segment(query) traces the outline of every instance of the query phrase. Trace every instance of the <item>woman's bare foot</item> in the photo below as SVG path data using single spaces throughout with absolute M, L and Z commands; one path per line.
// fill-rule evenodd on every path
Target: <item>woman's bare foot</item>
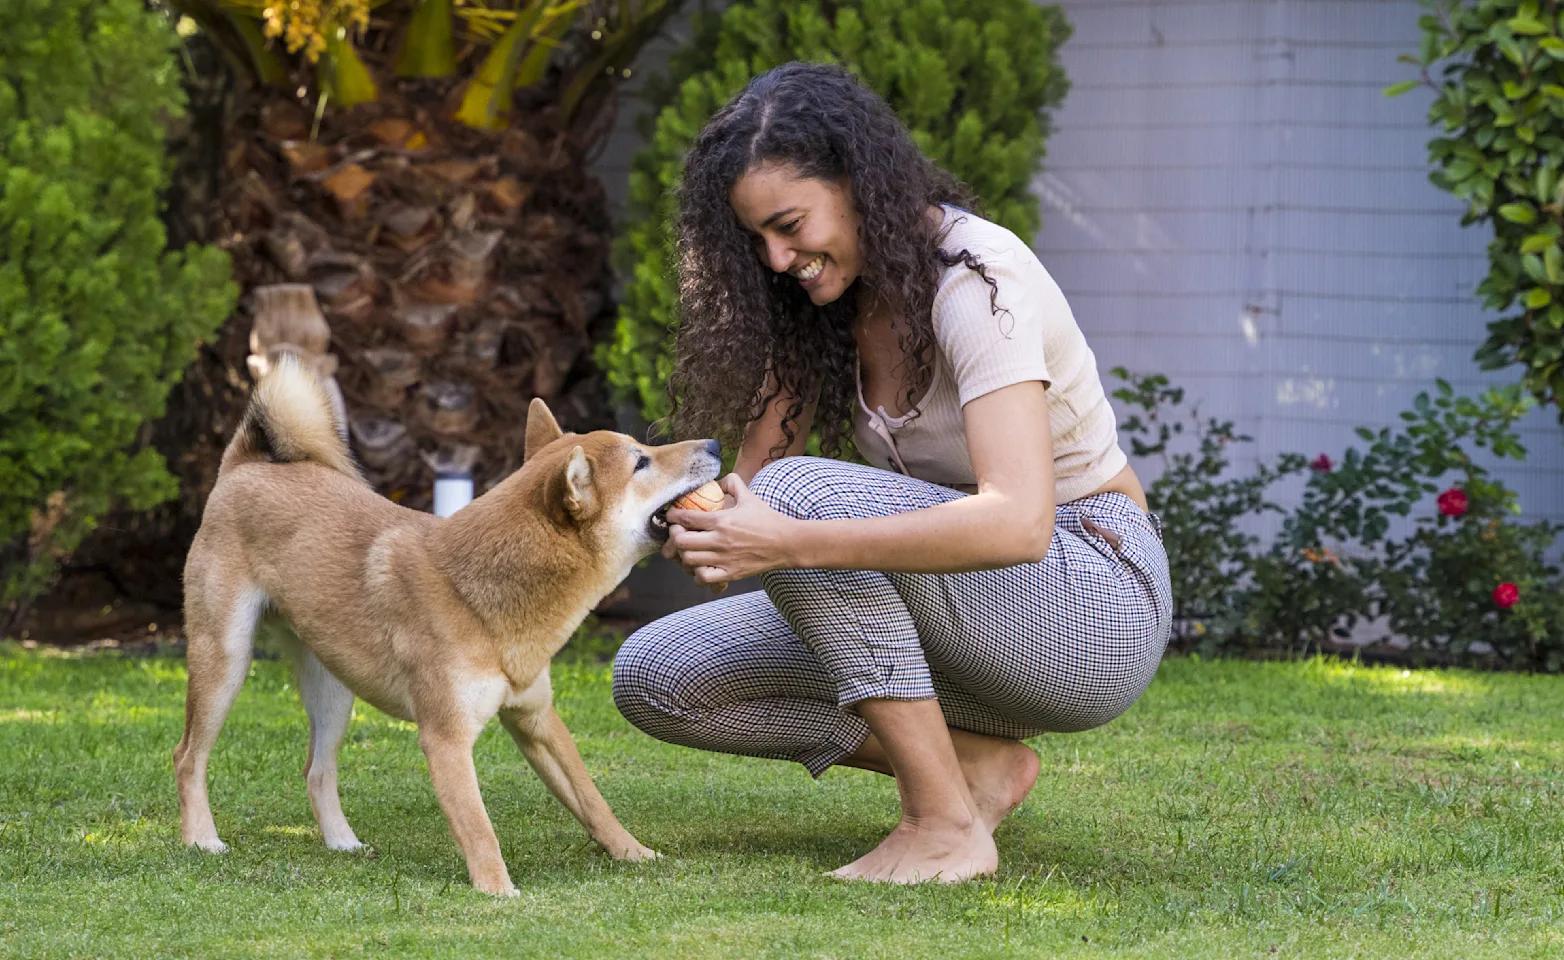
M 1040 762 L 1036 752 L 1020 741 L 985 736 L 952 729 L 952 737 L 960 765 L 974 804 L 974 814 L 990 834 L 1004 818 L 1021 804 L 1032 788 L 1039 774 Z
M 894 830 L 871 852 L 830 874 L 842 878 L 906 884 L 933 881 L 955 883 L 996 871 L 998 864 L 997 850 L 987 829 L 975 819 L 962 824 L 950 823 L 938 825 L 923 823 L 904 817 Z
M 950 735 L 961 770 L 974 804 L 974 813 L 990 832 L 1026 798 L 1039 775 L 1040 763 L 1036 752 L 1020 741 L 983 735 L 950 728 Z M 842 764 L 894 776 L 889 759 L 875 737 L 871 734 L 855 753 L 840 760 Z

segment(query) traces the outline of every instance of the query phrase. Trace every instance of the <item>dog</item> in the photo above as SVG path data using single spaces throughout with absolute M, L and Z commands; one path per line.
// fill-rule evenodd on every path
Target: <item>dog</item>
M 718 476 L 721 449 L 713 439 L 647 447 L 617 432 L 564 433 L 541 398 L 530 404 L 521 468 L 448 519 L 404 508 L 378 495 L 360 477 L 319 380 L 288 355 L 258 383 L 241 425 L 226 451 L 184 569 L 188 682 L 185 731 L 174 753 L 183 843 L 211 852 L 223 852 L 206 793 L 206 768 L 213 744 L 248 671 L 254 630 L 264 613 L 276 613 L 292 624 L 287 644 L 311 727 L 305 772 L 308 794 L 327 847 L 349 851 L 361 845 L 342 813 L 337 787 L 337 757 L 356 695 L 391 716 L 414 722 L 438 798 L 477 889 L 494 895 L 517 896 L 480 794 L 471 750 L 482 728 L 496 715 L 549 789 L 613 858 L 634 861 L 657 856 L 621 826 L 585 769 L 572 737 L 553 708 L 548 665 L 589 611 L 666 538 L 668 503 Z

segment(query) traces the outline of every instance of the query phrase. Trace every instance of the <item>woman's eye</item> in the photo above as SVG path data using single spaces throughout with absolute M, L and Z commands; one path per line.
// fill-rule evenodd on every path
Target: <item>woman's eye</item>
M 640 455 L 635 466 L 635 471 L 640 471 L 650 466 L 651 462 L 650 458 L 645 455 Z
M 788 234 L 792 234 L 801 222 L 801 218 L 782 225 L 778 228 L 781 233 Z

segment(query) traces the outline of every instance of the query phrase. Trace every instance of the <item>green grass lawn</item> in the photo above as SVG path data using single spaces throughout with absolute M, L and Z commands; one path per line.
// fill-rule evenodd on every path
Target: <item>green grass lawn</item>
M 894 784 L 864 772 L 837 769 L 815 783 L 797 766 L 673 749 L 634 731 L 613 709 L 606 666 L 555 666 L 556 701 L 602 791 L 628 829 L 667 858 L 651 865 L 616 865 L 596 851 L 495 724 L 477 744 L 479 776 L 520 900 L 496 901 L 473 892 L 428 780 L 412 727 L 360 705 L 342 757 L 343 808 L 371 854 L 334 854 L 321 846 L 304 791 L 305 718 L 282 663 L 258 662 L 210 763 L 217 827 L 233 850 L 218 857 L 181 849 L 170 755 L 181 731 L 185 665 L 178 659 L 71 658 L 0 648 L 0 956 L 374 956 L 979 957 L 1024 956 L 1233 957 L 1540 957 L 1564 954 L 1564 681 L 1555 678 L 1373 668 L 1323 661 L 1276 663 L 1170 661 L 1133 711 L 1097 732 L 1037 738 L 1044 771 L 1032 798 L 999 830 L 1000 876 L 955 887 L 894 888 L 829 881 L 821 875 L 872 847 L 896 820 Z

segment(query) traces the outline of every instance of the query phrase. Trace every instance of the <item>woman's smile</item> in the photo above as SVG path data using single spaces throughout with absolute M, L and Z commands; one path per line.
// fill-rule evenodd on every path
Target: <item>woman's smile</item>
M 806 288 L 819 278 L 825 268 L 827 257 L 823 254 L 808 261 L 802 266 L 793 270 L 793 274 Z

